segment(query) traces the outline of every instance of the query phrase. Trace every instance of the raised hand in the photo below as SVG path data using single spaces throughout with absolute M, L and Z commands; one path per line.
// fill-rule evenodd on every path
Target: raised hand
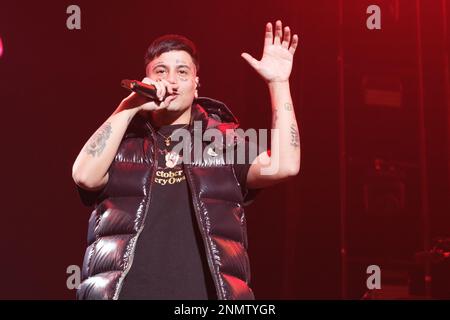
M 257 60 L 247 53 L 242 53 L 241 55 L 257 72 L 267 83 L 288 81 L 292 68 L 294 54 L 298 44 L 298 38 L 297 34 L 293 34 L 291 43 L 291 29 L 287 26 L 285 27 L 283 32 L 282 22 L 278 20 L 275 25 L 275 32 L 273 32 L 273 28 L 270 22 L 266 25 L 264 45 L 263 55 L 260 61 Z

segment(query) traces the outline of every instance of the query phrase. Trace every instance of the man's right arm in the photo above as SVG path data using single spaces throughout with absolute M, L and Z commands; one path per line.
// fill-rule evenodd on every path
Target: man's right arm
M 131 121 L 136 114 L 141 111 L 145 112 L 164 109 L 172 100 L 176 98 L 176 86 L 170 84 L 165 80 L 155 81 L 145 77 L 142 82 L 154 85 L 157 90 L 157 95 L 160 102 L 151 101 L 144 97 L 133 92 L 128 97 L 123 100 L 114 112 L 90 138 L 83 147 L 73 165 L 72 172 L 73 179 L 77 185 L 86 190 L 98 190 L 105 186 L 108 181 L 108 170 L 115 157 L 120 144 L 128 126 Z M 169 95 L 165 98 L 167 89 Z
M 73 165 L 72 172 L 73 179 L 77 185 L 84 189 L 91 190 L 97 190 L 105 186 L 108 181 L 108 170 L 116 154 L 121 141 L 131 120 L 139 110 L 139 108 L 127 109 L 121 104 L 115 111 L 97 130 L 88 140 L 78 155 Z

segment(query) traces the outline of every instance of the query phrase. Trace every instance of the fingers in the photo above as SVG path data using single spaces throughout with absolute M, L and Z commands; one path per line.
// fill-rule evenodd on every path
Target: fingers
M 291 39 L 291 34 L 290 29 L 287 25 L 284 29 L 283 41 L 282 42 L 282 47 L 287 48 L 285 49 L 289 48 L 289 44 Z
M 292 54 L 294 54 L 298 44 L 298 36 L 297 34 L 293 34 L 295 35 L 293 36 L 291 45 L 289 49 L 289 52 Z
M 166 90 L 167 90 L 165 85 L 160 81 L 156 81 L 157 89 L 157 95 L 160 101 L 163 101 L 166 94 Z
M 157 110 L 166 109 L 170 104 L 177 96 L 178 95 L 169 95 L 162 101 L 159 104 L 153 105 L 152 111 L 155 110 Z
M 169 106 L 170 103 L 176 98 L 177 98 L 177 95 L 172 95 L 168 96 L 163 102 L 161 102 L 162 105 L 163 103 L 165 107 Z
M 250 55 L 251 54 L 246 53 L 242 53 L 241 56 L 243 58 L 254 68 L 256 68 L 258 63 L 258 60 L 257 60 Z
M 266 24 L 265 36 L 264 45 L 272 45 L 273 43 L 273 32 L 272 25 L 270 22 Z
M 148 84 L 153 84 L 153 80 L 147 77 L 146 77 L 144 78 L 143 78 L 142 82 Z
M 166 101 L 161 101 L 159 104 L 158 103 L 154 109 L 155 110 L 159 110 L 167 108 L 168 104 Z
M 143 83 L 155 86 L 155 87 L 158 92 L 158 86 L 154 80 L 147 77 L 145 77 L 142 81 Z
M 154 85 L 157 91 L 157 96 L 160 102 L 161 101 L 166 97 L 166 93 L 168 95 L 178 94 L 178 84 L 174 83 L 171 83 L 165 79 L 160 79 L 154 80 L 146 77 L 142 82 Z
M 160 101 L 162 101 L 163 100 L 165 95 L 166 95 L 166 86 L 160 81 L 156 81 L 147 77 L 146 77 L 141 81 L 144 83 L 153 85 L 156 89 L 156 93 L 159 100 Z
M 173 94 L 173 90 L 172 86 L 167 80 L 163 79 L 159 80 L 162 82 L 165 87 L 166 91 L 170 94 Z
M 170 83 L 164 79 L 153 80 L 153 79 L 146 77 L 141 82 L 155 86 L 157 92 L 157 96 L 160 101 L 149 101 L 149 99 L 134 92 L 131 93 L 129 97 L 126 98 L 127 102 L 133 105 L 133 107 L 138 107 L 142 110 L 147 111 L 155 111 L 167 108 L 174 99 L 178 97 L 178 85 Z M 166 98 L 166 93 L 167 91 L 169 94 Z
M 165 79 L 161 79 L 161 81 L 166 87 L 167 91 L 169 95 L 178 94 L 178 84 L 174 83 L 171 83 Z
M 266 25 L 264 45 L 280 45 L 285 48 L 289 50 L 293 55 L 298 45 L 298 35 L 294 34 L 293 37 L 289 25 L 283 28 L 281 20 L 277 20 L 275 24 L 275 31 L 273 31 L 272 23 L 268 22 Z
M 277 20 L 275 26 L 275 31 L 274 44 L 277 45 L 281 44 L 282 32 L 282 22 L 279 20 Z

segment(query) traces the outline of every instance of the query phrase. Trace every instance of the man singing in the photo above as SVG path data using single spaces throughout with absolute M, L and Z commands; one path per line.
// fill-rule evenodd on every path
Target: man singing
M 74 163 L 72 175 L 84 204 L 95 208 L 89 221 L 88 244 L 83 264 L 82 282 L 77 292 L 77 299 L 255 299 L 250 286 L 250 270 L 247 252 L 247 238 L 246 221 L 243 206 L 251 201 L 257 190 L 285 180 L 298 174 L 300 165 L 300 146 L 298 128 L 289 87 L 289 78 L 298 41 L 298 35 L 291 35 L 291 30 L 277 20 L 274 30 L 271 22 L 266 25 L 263 56 L 259 61 L 244 52 L 242 56 L 267 84 L 271 98 L 272 122 L 271 149 L 247 157 L 244 163 L 237 161 L 235 156 L 242 150 L 249 155 L 250 143 L 236 134 L 238 122 L 226 105 L 214 99 L 198 97 L 199 77 L 198 53 L 194 44 L 186 38 L 178 35 L 166 35 L 155 40 L 148 49 L 145 57 L 146 77 L 142 82 L 156 87 L 157 99 L 151 99 L 133 92 L 121 102 L 113 113 L 87 141 Z M 200 141 L 201 158 L 194 156 L 198 136 L 204 137 L 208 130 L 218 131 L 223 138 L 214 140 L 215 149 L 210 141 Z M 188 141 L 185 149 L 176 148 L 180 135 Z M 224 155 L 234 151 L 232 162 Z

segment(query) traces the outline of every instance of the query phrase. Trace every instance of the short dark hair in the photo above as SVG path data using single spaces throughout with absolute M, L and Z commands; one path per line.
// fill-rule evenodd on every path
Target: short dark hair
M 197 48 L 193 42 L 187 38 L 183 36 L 174 34 L 167 34 L 169 35 L 164 35 L 156 39 L 151 43 L 146 52 L 145 57 L 145 67 L 154 59 L 158 57 L 163 53 L 176 50 L 182 50 L 187 52 L 192 58 L 193 62 L 196 67 L 197 73 L 199 69 L 199 60 Z

